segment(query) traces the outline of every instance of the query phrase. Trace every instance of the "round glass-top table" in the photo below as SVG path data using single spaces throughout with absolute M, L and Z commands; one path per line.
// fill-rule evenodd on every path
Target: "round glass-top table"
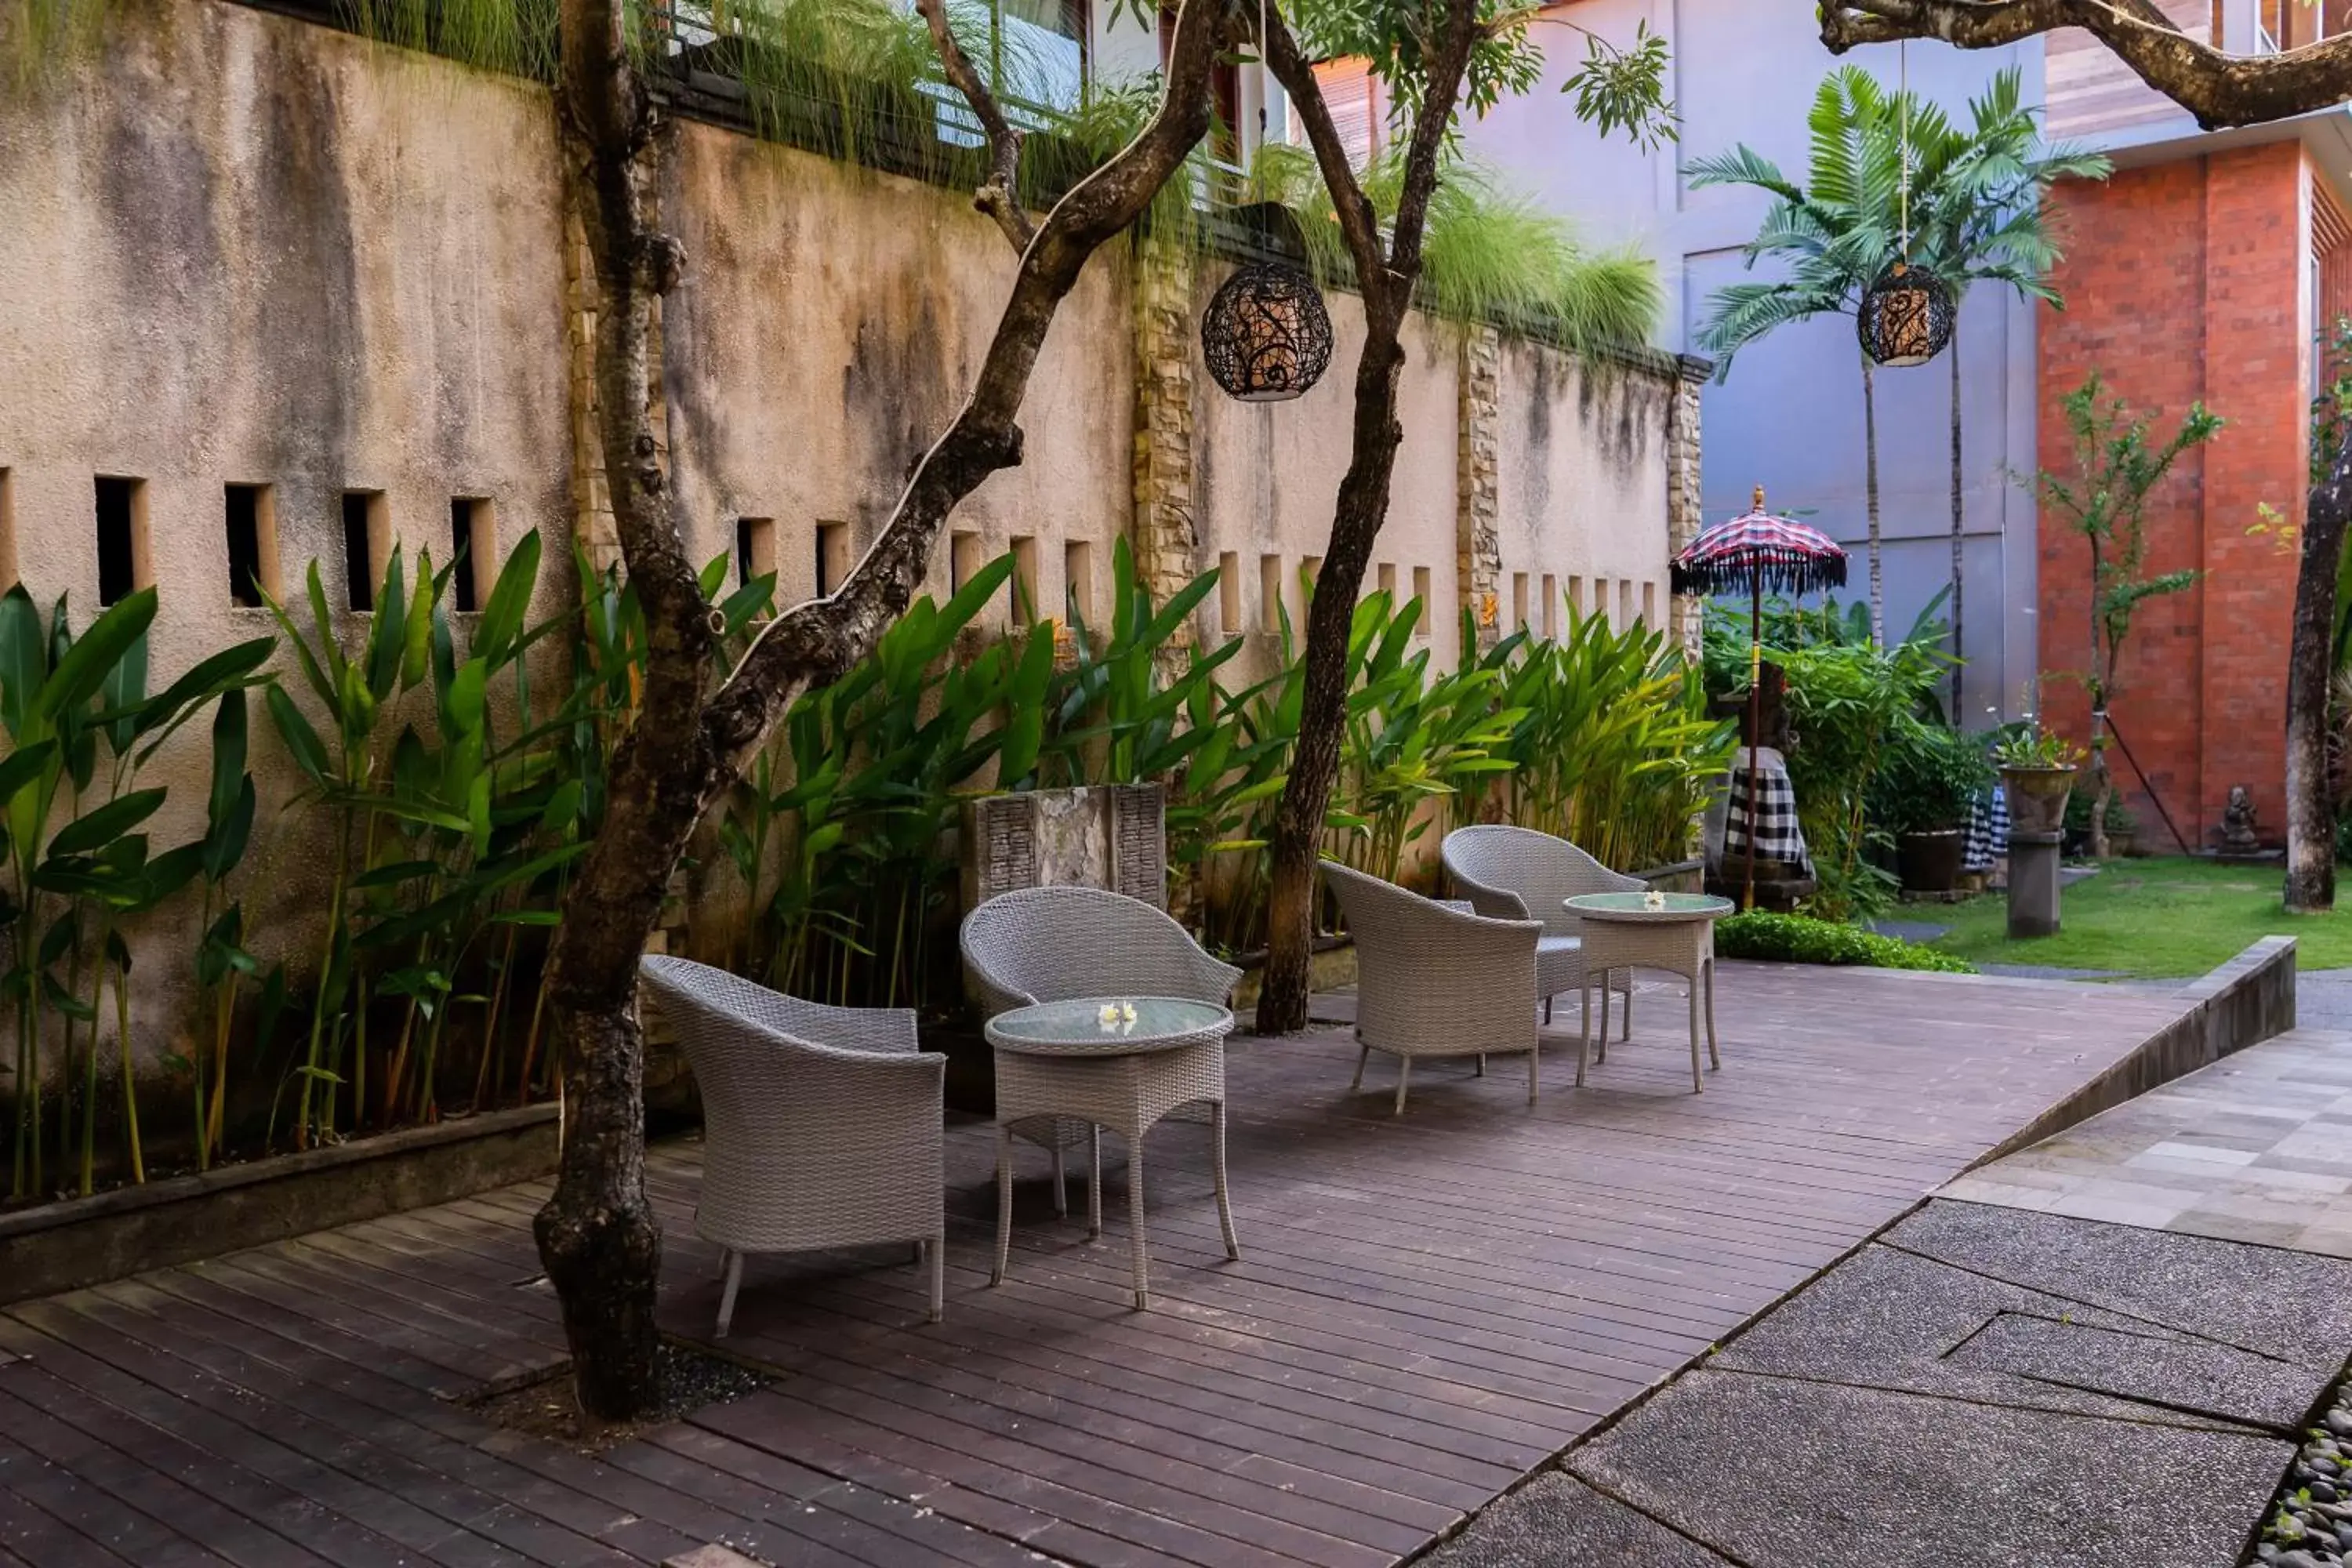
M 1226 1181 L 1224 1038 L 1234 1026 L 1232 1015 L 1223 1006 L 1181 998 L 1104 996 L 1050 1002 L 1013 1009 L 988 1020 L 984 1033 L 993 1048 L 998 1134 L 999 1236 L 992 1283 L 1001 1283 L 1008 1265 L 1012 1215 L 1012 1149 L 1015 1124 L 1068 1118 L 1087 1123 L 1091 1158 L 1089 1234 L 1101 1233 L 1101 1130 L 1116 1131 L 1127 1142 L 1134 1299 L 1139 1310 L 1150 1305 L 1143 1185 L 1143 1138 L 1153 1125 L 1180 1107 L 1204 1105 L 1209 1109 L 1215 1194 L 1228 1258 L 1239 1257 Z
M 1013 1009 L 987 1021 L 986 1034 L 992 1045 L 1015 1051 L 1056 1054 L 1112 1055 L 1174 1048 L 1206 1034 L 1221 1038 L 1233 1027 L 1233 1018 L 1228 1009 L 1188 999 L 1155 997 L 1101 998 L 1049 1002 Z
M 1607 1047 L 1607 974 L 1615 969 L 1651 968 L 1683 975 L 1688 983 L 1690 1046 L 1694 1094 L 1703 1089 L 1699 1051 L 1701 997 L 1704 991 L 1707 1055 L 1712 1068 L 1720 1068 L 1714 1018 L 1714 921 L 1734 911 L 1732 900 L 1714 895 L 1621 891 L 1571 896 L 1562 902 L 1580 923 L 1584 953 L 1583 1024 L 1576 1083 L 1583 1085 L 1591 1037 L 1591 986 L 1596 979 L 1601 984 L 1604 1013 L 1600 1061 L 1605 1065 Z
M 1733 913 L 1735 906 L 1731 900 L 1716 895 L 1667 892 L 1658 895 L 1661 902 L 1654 908 L 1648 893 L 1610 892 L 1575 896 L 1563 900 L 1566 907 L 1576 915 L 1608 920 L 1638 920 L 1674 921 L 1717 918 Z

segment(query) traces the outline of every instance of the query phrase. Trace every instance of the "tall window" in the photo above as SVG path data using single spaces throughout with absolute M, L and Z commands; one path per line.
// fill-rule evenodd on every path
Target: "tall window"
M 1360 169 L 1381 151 L 1387 135 L 1389 105 L 1384 86 L 1370 75 L 1366 60 L 1351 58 L 1328 61 L 1313 68 L 1340 142 L 1349 150 L 1351 163 Z M 1290 142 L 1303 146 L 1307 140 L 1295 106 L 1291 111 Z

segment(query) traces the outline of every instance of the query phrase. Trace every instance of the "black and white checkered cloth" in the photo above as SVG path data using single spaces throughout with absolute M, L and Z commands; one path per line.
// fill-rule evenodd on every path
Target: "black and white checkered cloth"
M 1811 871 L 1810 858 L 1798 818 L 1795 797 L 1784 765 L 1769 752 L 1758 760 L 1760 778 L 1753 816 L 1756 858 L 1797 866 Z M 1747 857 L 1748 846 L 1748 759 L 1744 752 L 1738 754 L 1732 768 L 1723 843 L 1723 864 L 1728 866 Z
M 1988 870 L 2005 851 L 2011 825 L 2004 790 L 1997 784 L 1973 799 L 1967 826 L 1964 851 L 1964 869 L 1971 873 Z

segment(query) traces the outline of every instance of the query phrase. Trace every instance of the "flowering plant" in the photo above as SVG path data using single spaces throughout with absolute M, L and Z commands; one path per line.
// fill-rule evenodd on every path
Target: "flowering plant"
M 2066 769 L 2079 765 L 2085 754 L 2082 748 L 2054 731 L 2042 730 L 2030 719 L 2024 726 L 2001 735 L 1995 744 L 1993 757 L 2000 767 L 2018 769 Z
M 1137 1022 L 1138 1014 L 1131 1002 L 1114 1002 L 1102 1005 L 1097 1015 L 1098 1026 L 1103 1033 L 1124 1033 L 1132 1029 Z

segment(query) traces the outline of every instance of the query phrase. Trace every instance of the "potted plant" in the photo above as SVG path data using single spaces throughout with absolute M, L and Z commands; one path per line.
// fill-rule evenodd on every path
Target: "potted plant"
M 2080 792 L 2070 795 L 2064 812 L 2063 851 L 2068 856 L 2086 855 L 2090 852 L 2092 802 L 2090 796 Z M 2131 856 L 2138 823 L 2119 797 L 2111 797 L 2106 807 L 2105 825 L 2111 858 L 2124 858 Z
M 1880 829 L 1894 835 L 1902 885 L 1908 892 L 1944 893 L 1958 888 L 1965 858 L 1965 828 L 1974 799 L 1992 780 L 1980 741 L 1937 723 L 1907 718 L 1890 735 L 1874 786 L 1874 813 Z
M 2057 733 L 2042 729 L 2031 716 L 2024 722 L 2003 732 L 1994 744 L 1993 758 L 2004 784 L 2012 833 L 2050 834 L 2063 831 L 2066 805 L 2084 752 Z

